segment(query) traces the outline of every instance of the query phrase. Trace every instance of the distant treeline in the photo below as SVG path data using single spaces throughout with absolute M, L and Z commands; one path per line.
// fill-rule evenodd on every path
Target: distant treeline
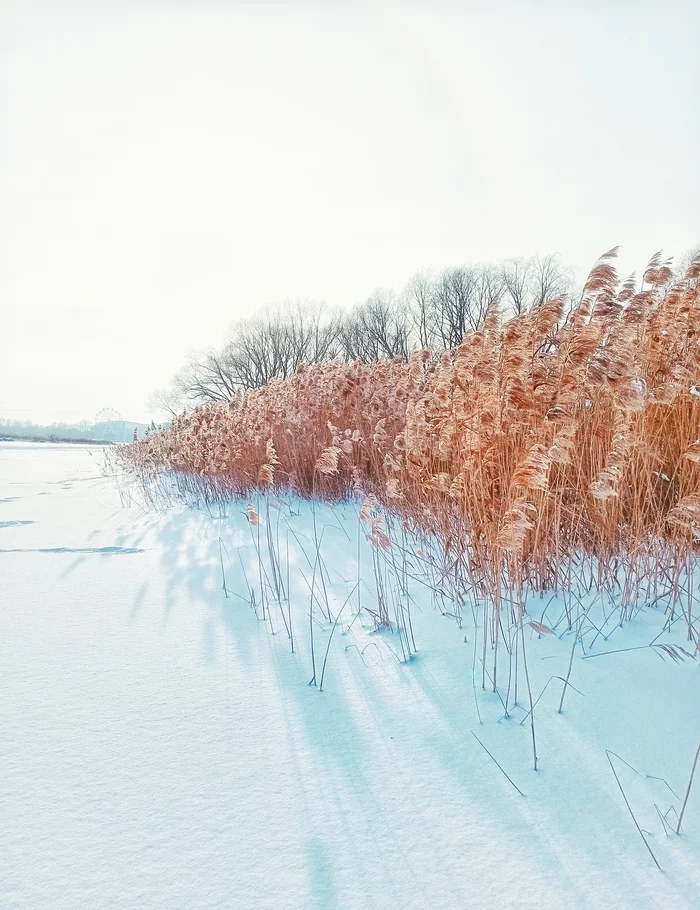
M 108 440 L 66 437 L 62 437 L 53 435 L 41 435 L 35 436 L 31 435 L 8 433 L 0 433 L 0 442 L 15 442 L 19 441 L 26 442 L 51 443 L 79 445 L 113 445 L 114 443 Z
M 28 421 L 18 421 L 0 417 L 0 439 L 23 439 L 29 441 L 72 442 L 86 442 L 103 444 L 133 441 L 135 429 L 141 438 L 149 428 L 149 424 L 118 420 L 95 423 L 83 421 L 76 424 L 58 423 L 43 425 L 32 423 Z

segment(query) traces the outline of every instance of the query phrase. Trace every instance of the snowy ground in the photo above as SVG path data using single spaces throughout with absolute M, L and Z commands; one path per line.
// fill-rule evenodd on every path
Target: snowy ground
M 656 809 L 679 811 L 700 734 L 700 671 L 696 661 L 663 659 L 650 648 L 606 655 L 601 652 L 647 645 L 663 627 L 663 611 L 650 609 L 586 653 L 577 651 L 563 715 L 556 713 L 562 684 L 554 680 L 536 707 L 540 771 L 532 771 L 530 730 L 522 709 L 506 720 L 499 697 L 473 684 L 474 626 L 468 617 L 460 630 L 416 585 L 412 616 L 418 656 L 408 664 L 397 661 L 397 634 L 372 635 L 368 617 L 354 620 L 354 599 L 346 608 L 331 643 L 323 692 L 307 684 L 311 674 L 308 619 L 310 569 L 301 547 L 313 558 L 308 504 L 282 503 L 282 537 L 291 536 L 294 654 L 278 609 L 271 625 L 255 618 L 240 563 L 254 588 L 257 562 L 243 504 L 231 504 L 226 518 L 177 508 L 159 515 L 123 505 L 114 481 L 100 477 L 101 450 L 70 446 L 1 444 L 0 466 L 0 908 L 45 908 L 377 908 L 586 907 L 595 908 L 700 907 L 700 780 L 689 798 L 681 838 L 667 833 Z M 331 606 L 336 613 L 356 582 L 357 509 L 348 505 L 317 510 Z M 537 635 L 529 629 L 528 652 L 537 695 L 553 675 L 566 675 L 572 638 Z M 622 798 L 606 749 L 648 843 L 663 871 L 658 871 Z M 321 661 L 332 626 L 317 617 L 316 658 Z M 222 591 L 221 538 L 229 597 Z M 681 632 L 658 639 L 687 645 Z

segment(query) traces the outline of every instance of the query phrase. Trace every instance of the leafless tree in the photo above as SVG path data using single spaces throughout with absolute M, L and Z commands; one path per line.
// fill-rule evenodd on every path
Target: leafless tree
M 255 316 L 235 322 L 223 347 L 191 354 L 187 364 L 175 376 L 169 388 L 155 392 L 150 401 L 154 410 L 171 414 L 201 401 L 226 401 L 239 389 L 257 388 L 273 379 L 290 377 L 301 363 L 327 362 L 338 358 L 368 362 L 400 356 L 406 358 L 414 347 L 456 348 L 467 332 L 479 330 L 493 301 L 503 300 L 507 309 L 518 314 L 536 303 L 568 291 L 572 278 L 555 255 L 541 258 L 510 260 L 504 263 L 448 268 L 435 277 L 424 271 L 416 274 L 399 297 L 389 291 L 377 290 L 365 302 L 342 314 L 314 301 L 297 300 L 263 310 Z
M 502 277 L 504 288 L 504 303 L 507 309 L 515 316 L 527 311 L 532 303 L 531 289 L 533 266 L 532 260 L 528 258 L 513 258 L 503 263 L 502 270 Z
M 188 401 L 217 400 L 224 401 L 230 399 L 236 391 L 237 385 L 225 352 L 219 352 L 213 349 L 209 349 L 203 352 L 191 354 L 188 365 L 176 378 L 176 384 L 182 396 Z
M 557 254 L 550 254 L 542 257 L 535 257 L 533 261 L 533 281 L 532 286 L 533 304 L 540 304 L 558 297 L 570 295 L 573 288 L 573 277 L 571 269 L 563 265 L 560 258 Z
M 155 393 L 150 402 L 154 409 L 172 414 L 189 405 L 204 401 L 228 401 L 239 388 L 248 389 L 259 387 L 276 378 L 289 378 L 301 362 L 313 363 L 333 359 L 343 354 L 340 339 L 340 316 L 314 301 L 296 300 L 277 307 L 271 307 L 253 317 L 237 321 L 231 327 L 228 339 L 221 348 L 191 353 L 187 363 L 175 376 L 169 388 Z
M 169 386 L 155 390 L 148 399 L 147 406 L 149 412 L 158 414 L 159 416 L 165 414 L 172 418 L 182 411 L 185 407 L 187 403 L 176 386 L 176 377 L 174 377 Z
M 303 300 L 298 300 L 287 304 L 281 311 L 279 330 L 289 338 L 289 346 L 292 362 L 292 372 L 301 362 L 318 363 L 333 360 L 343 355 L 340 340 L 342 321 L 342 315 L 318 302 Z
M 497 267 L 490 265 L 478 265 L 480 266 L 451 268 L 444 271 L 435 282 L 431 308 L 430 335 L 433 345 L 449 348 L 458 346 L 466 333 L 478 330 L 483 322 L 490 305 L 501 297 L 504 287 L 502 273 Z
M 458 346 L 471 324 L 470 311 L 475 281 L 473 270 L 463 267 L 445 269 L 435 282 L 431 311 L 431 336 L 438 345 L 445 348 L 452 348 Z
M 389 292 L 379 290 L 364 302 L 353 309 L 342 323 L 340 337 L 344 356 L 348 359 L 369 362 L 384 359 L 391 359 L 396 356 L 408 357 L 410 350 L 411 320 L 404 306 Z
M 486 264 L 475 268 L 476 277 L 474 298 L 474 302 L 470 310 L 470 327 L 473 332 L 481 327 L 487 314 L 489 307 L 494 303 L 500 302 L 504 289 L 502 273 L 497 265 Z
M 700 243 L 678 257 L 674 265 L 673 271 L 675 276 L 679 278 L 684 278 L 691 264 L 695 258 L 700 255 Z
M 432 275 L 426 271 L 420 271 L 411 278 L 404 290 L 401 302 L 412 325 L 415 342 L 422 348 L 429 348 L 433 343 L 433 302 L 435 291 L 435 285 Z
M 573 277 L 570 269 L 563 266 L 559 257 L 555 253 L 542 257 L 519 258 L 507 260 L 501 265 L 501 274 L 503 286 L 503 300 L 506 311 L 513 315 L 518 315 L 528 310 L 533 306 L 561 296 L 569 296 L 573 290 Z

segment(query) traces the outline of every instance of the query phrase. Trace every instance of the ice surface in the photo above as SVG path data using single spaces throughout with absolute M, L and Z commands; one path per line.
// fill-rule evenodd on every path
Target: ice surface
M 374 634 L 366 613 L 354 621 L 355 598 L 347 605 L 332 640 L 323 692 L 308 684 L 311 674 L 308 610 L 313 548 L 310 505 L 289 501 L 271 509 L 280 539 L 290 544 L 294 653 L 277 607 L 271 624 L 257 619 L 249 602 L 258 564 L 243 502 L 229 505 L 226 516 L 177 508 L 161 514 L 123 505 L 114 480 L 100 477 L 102 450 L 44 445 L 1 444 L 0 466 L 0 908 L 67 908 L 319 908 L 631 908 L 700 906 L 700 782 L 691 793 L 681 838 L 666 833 L 655 807 L 679 809 L 700 734 L 700 674 L 696 660 L 664 660 L 647 645 L 663 627 L 663 609 L 646 609 L 634 622 L 598 640 L 586 659 L 578 648 L 563 714 L 557 714 L 561 681 L 550 682 L 536 709 L 540 771 L 532 771 L 530 731 L 521 708 L 504 720 L 501 700 L 472 677 L 474 629 L 470 616 L 461 625 L 439 613 L 419 585 L 411 589 L 417 658 L 401 663 L 396 633 Z M 356 506 L 316 507 L 330 605 L 335 616 L 356 582 Z M 536 693 L 567 668 L 572 638 L 537 634 L 529 628 L 528 655 Z M 621 784 L 663 872 L 657 870 L 622 799 L 605 751 L 610 750 Z M 316 613 L 316 660 L 321 661 L 332 626 Z M 687 645 L 680 632 L 658 639 Z M 546 601 L 538 602 L 531 618 L 539 620 Z M 524 794 L 520 797 L 493 759 Z M 369 582 L 362 602 L 372 606 Z M 229 596 L 222 589 L 222 557 Z

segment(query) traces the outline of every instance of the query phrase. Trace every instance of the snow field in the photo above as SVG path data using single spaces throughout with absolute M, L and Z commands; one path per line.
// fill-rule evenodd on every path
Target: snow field
M 270 503 L 286 588 L 286 543 L 289 538 L 290 603 L 274 604 L 271 567 L 261 535 L 270 623 L 255 616 L 261 609 L 258 556 L 243 502 L 228 504 L 225 514 L 177 506 L 162 513 L 142 510 L 124 487 L 101 475 L 101 450 L 43 445 L 0 445 L 0 906 L 11 908 L 267 908 L 700 907 L 700 782 L 691 790 L 680 838 L 673 834 L 700 735 L 700 674 L 697 661 L 647 647 L 665 625 L 664 603 L 640 611 L 633 621 L 577 643 L 563 714 L 556 713 L 573 641 L 562 625 L 553 636 L 526 626 L 526 647 L 536 710 L 539 770 L 534 773 L 525 688 L 505 719 L 502 692 L 481 691 L 480 632 L 467 605 L 460 626 L 425 585 L 408 580 L 416 657 L 404 662 L 398 631 L 376 631 L 367 610 L 376 602 L 370 545 L 363 540 L 360 589 L 357 585 L 357 503 L 323 506 L 290 499 Z M 317 677 L 332 632 L 323 690 L 311 685 L 310 585 L 314 586 L 314 643 Z M 528 618 L 556 625 L 562 602 L 534 599 Z M 649 847 L 664 871 L 659 872 L 626 806 L 613 767 Z M 657 639 L 657 644 L 685 645 L 679 626 Z M 314 516 L 323 564 L 315 573 Z M 294 652 L 281 614 L 290 610 Z M 264 501 L 255 502 L 265 532 L 268 522 Z

